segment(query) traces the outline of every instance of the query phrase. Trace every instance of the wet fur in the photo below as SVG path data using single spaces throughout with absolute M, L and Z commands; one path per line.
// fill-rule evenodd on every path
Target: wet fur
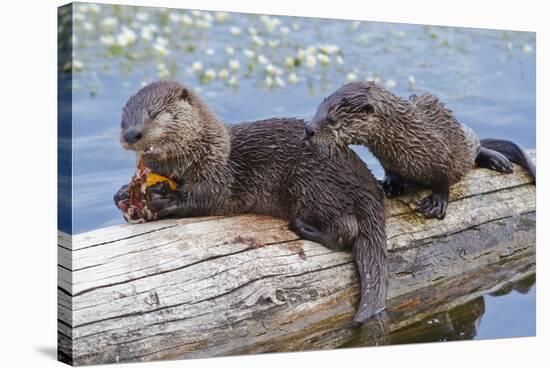
M 384 206 L 384 196 L 375 179 L 361 159 L 350 149 L 342 149 L 329 156 L 324 155 L 317 146 L 303 139 L 305 122 L 297 119 L 274 119 L 228 126 L 218 121 L 197 96 L 178 84 L 171 82 L 157 82 L 145 87 L 130 99 L 123 112 L 122 133 L 125 129 L 134 128 L 143 130 L 143 138 L 134 146 L 125 145 L 140 152 L 150 152 L 150 146 L 158 146 L 157 154 L 144 154 L 146 164 L 156 172 L 170 177 L 178 182 L 178 196 L 176 201 L 171 199 L 172 194 L 159 200 L 164 206 L 159 213 L 163 216 L 178 217 L 248 213 L 265 214 L 289 220 L 291 229 L 305 238 L 321 242 L 326 247 L 336 250 L 352 250 L 361 281 L 361 300 L 355 320 L 361 322 L 374 315 L 384 308 L 388 282 Z M 156 114 L 168 114 L 172 117 L 161 124 L 141 111 L 148 106 L 161 111 Z
M 328 97 L 320 104 L 314 117 L 307 128 L 315 133 L 311 140 L 322 146 L 345 146 L 349 144 L 365 145 L 380 162 L 386 173 L 384 186 L 389 196 L 399 195 L 405 182 L 412 182 L 431 187 L 438 198 L 426 199 L 420 208 L 427 217 L 444 217 L 449 186 L 459 181 L 466 173 L 477 165 L 503 172 L 511 172 L 512 167 L 509 161 L 515 162 L 527 169 L 534 178 L 535 173 L 534 166 L 525 153 L 517 145 L 507 141 L 486 140 L 480 141 L 477 135 L 469 128 L 459 123 L 448 108 L 435 96 L 429 93 L 419 96 L 413 95 L 407 100 L 395 95 L 373 82 L 354 82 L 343 86 Z M 432 211 L 427 202 L 440 206 Z

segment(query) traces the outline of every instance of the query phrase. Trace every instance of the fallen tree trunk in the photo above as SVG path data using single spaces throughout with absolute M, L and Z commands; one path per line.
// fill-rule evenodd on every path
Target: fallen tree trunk
M 137 225 L 121 225 L 72 236 L 60 233 L 58 251 L 58 337 L 60 359 L 76 365 L 131 361 L 217 356 L 232 354 L 306 350 L 341 346 L 353 340 L 363 339 L 365 344 L 386 343 L 387 333 L 409 325 L 437 311 L 464 303 L 535 272 L 535 188 L 524 171 L 516 167 L 516 174 L 504 175 L 483 169 L 475 170 L 452 189 L 446 220 L 425 220 L 411 210 L 411 204 L 427 193 L 420 192 L 388 201 L 387 229 L 390 279 L 387 311 L 390 318 L 358 328 L 349 326 L 357 304 L 359 290 L 354 266 L 348 253 L 332 251 L 318 244 L 298 239 L 284 221 L 256 215 L 178 219 Z

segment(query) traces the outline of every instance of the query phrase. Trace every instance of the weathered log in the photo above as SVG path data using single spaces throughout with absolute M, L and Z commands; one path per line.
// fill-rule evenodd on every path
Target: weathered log
M 435 312 L 461 304 L 535 272 L 535 188 L 522 168 L 515 167 L 515 174 L 505 175 L 482 169 L 476 170 L 452 188 L 451 199 L 445 220 L 425 220 L 411 210 L 411 204 L 427 193 L 419 191 L 388 202 L 387 227 L 390 281 L 387 312 L 390 317 L 359 328 L 349 326 L 358 301 L 357 277 L 349 253 L 332 251 L 318 244 L 298 239 L 284 221 L 258 215 L 177 219 L 137 225 L 122 225 L 71 236 L 60 233 L 58 251 L 58 337 L 60 359 L 76 365 L 116 362 L 216 356 L 233 354 L 304 350 L 337 347 L 362 339 L 365 345 L 387 343 L 388 332 L 403 328 Z

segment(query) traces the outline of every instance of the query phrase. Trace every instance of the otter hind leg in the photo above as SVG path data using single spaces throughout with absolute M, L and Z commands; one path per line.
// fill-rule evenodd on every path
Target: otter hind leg
M 385 171 L 385 176 L 381 183 L 387 197 L 392 198 L 402 195 L 404 191 L 405 186 L 405 182 L 403 177 L 399 174 L 388 170 Z
M 295 218 L 294 220 L 290 221 L 289 225 L 289 229 L 297 234 L 300 238 L 316 242 L 330 249 L 335 250 L 340 250 L 347 245 L 347 240 L 342 237 L 335 237 L 325 233 L 315 226 L 310 224 L 299 218 Z
M 307 223 L 300 219 L 298 217 L 289 223 L 289 229 L 295 232 L 299 236 L 304 239 L 323 244 L 326 240 L 326 236 L 319 229 L 312 225 Z
M 432 194 L 422 199 L 417 207 L 417 211 L 423 214 L 426 219 L 434 218 L 443 219 L 445 216 L 448 203 L 449 193 L 449 187 L 448 180 L 446 177 L 440 179 L 436 181 L 432 184 Z
M 489 148 L 481 147 L 478 155 L 475 160 L 476 166 L 489 169 L 500 172 L 505 173 L 513 173 L 513 167 L 511 161 L 505 156 L 503 154 Z

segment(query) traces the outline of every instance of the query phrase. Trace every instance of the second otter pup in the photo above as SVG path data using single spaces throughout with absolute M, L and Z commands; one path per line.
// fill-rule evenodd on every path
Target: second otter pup
M 149 188 L 148 193 L 153 199 L 146 205 L 154 210 L 157 218 L 258 213 L 290 220 L 290 228 L 303 238 L 314 241 L 334 250 L 351 249 L 360 278 L 360 304 L 354 320 L 361 323 L 384 309 L 388 282 L 384 206 L 384 196 L 374 177 L 359 157 L 348 148 L 339 150 L 339 154 L 325 159 L 316 146 L 303 139 L 305 122 L 295 119 L 276 119 L 226 126 L 215 117 L 201 100 L 188 89 L 174 82 L 161 81 L 148 84 L 130 98 L 123 110 L 120 141 L 124 147 L 136 151 L 152 171 L 176 181 L 177 189 L 171 191 L 166 182 Z M 114 197 L 118 207 L 127 195 L 124 187 Z
M 436 96 L 428 93 L 421 96 L 412 96 L 407 100 L 397 96 L 373 82 L 354 82 L 343 85 L 320 104 L 312 121 L 308 123 L 305 130 L 306 136 L 326 149 L 330 149 L 331 145 L 344 146 L 350 144 L 365 145 L 380 162 L 386 172 L 382 184 L 389 198 L 402 194 L 405 181 L 428 186 L 433 190 L 432 194 L 422 200 L 416 209 L 426 217 L 443 219 L 446 212 L 450 186 L 460 180 L 468 171 L 476 166 L 507 173 L 512 172 L 512 161 L 526 169 L 532 177 L 536 177 L 535 165 L 521 148 L 509 141 L 493 139 L 480 139 L 471 129 L 459 123 L 452 114 Z

